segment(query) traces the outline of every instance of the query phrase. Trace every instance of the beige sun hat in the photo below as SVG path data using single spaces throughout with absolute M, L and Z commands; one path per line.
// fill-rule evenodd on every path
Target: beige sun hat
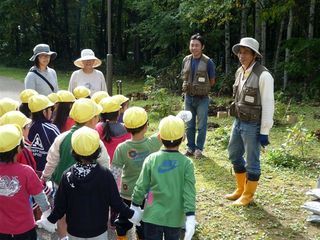
M 237 55 L 240 49 L 240 47 L 245 47 L 249 48 L 255 52 L 261 59 L 263 57 L 259 51 L 259 43 L 256 39 L 249 37 L 245 37 L 240 40 L 240 43 L 236 44 L 232 47 L 232 50 L 235 55 Z
M 101 60 L 96 57 L 95 56 L 94 52 L 90 49 L 83 49 L 81 52 L 81 57 L 74 61 L 74 65 L 80 68 L 82 68 L 84 67 L 82 61 L 87 60 L 95 60 L 94 64 L 93 65 L 94 68 L 100 66 L 102 62 L 101 61 Z

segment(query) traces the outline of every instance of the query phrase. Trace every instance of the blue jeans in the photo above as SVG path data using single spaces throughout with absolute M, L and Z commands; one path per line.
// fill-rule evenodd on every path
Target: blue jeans
M 233 124 L 232 131 L 228 147 L 229 158 L 233 164 L 234 172 L 239 173 L 247 172 L 247 176 L 248 180 L 253 181 L 258 181 L 261 173 L 260 162 L 260 152 L 261 146 L 259 141 L 260 127 L 260 123 L 257 123 L 242 121 L 236 118 Z M 245 153 L 245 159 L 243 158 Z
M 145 240 L 179 240 L 181 228 L 177 228 L 162 226 L 157 225 L 149 223 L 144 223 L 144 228 Z M 163 237 L 164 235 L 164 239 Z
M 186 94 L 185 99 L 185 110 L 187 110 L 191 111 L 192 115 L 192 119 L 188 122 L 187 123 L 187 133 L 186 131 L 187 139 L 187 146 L 189 150 L 194 151 L 198 149 L 202 151 L 203 150 L 206 137 L 207 127 L 208 112 L 209 102 L 209 97 L 207 96 L 200 97 L 198 96 L 190 96 Z M 198 132 L 197 139 L 195 139 L 196 133 L 196 119 L 198 124 L 198 129 L 197 127 Z

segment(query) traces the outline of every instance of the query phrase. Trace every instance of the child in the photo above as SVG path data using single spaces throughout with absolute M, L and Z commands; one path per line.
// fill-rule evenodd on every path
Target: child
M 84 86 L 76 86 L 78 87 L 74 88 L 73 93 L 76 99 L 85 98 L 91 98 L 90 96 L 91 92 L 90 89 Z
M 128 109 L 129 105 L 129 98 L 128 98 L 123 95 L 114 95 L 113 97 L 116 99 L 121 106 L 120 114 L 118 118 L 118 122 L 123 123 L 123 116 L 124 112 Z
M 31 112 L 28 106 L 28 101 L 33 95 L 37 95 L 38 94 L 35 90 L 31 89 L 26 89 L 22 91 L 21 91 L 19 96 L 20 96 L 21 103 L 19 107 L 19 111 L 23 113 L 27 118 L 31 117 Z
M 21 151 L 17 154 L 16 161 L 19 163 L 23 164 L 28 165 L 35 171 L 36 171 L 36 162 L 32 153 L 29 148 L 30 147 L 30 143 L 28 141 L 27 137 L 29 132 L 29 128 L 31 121 L 31 119 L 27 118 L 24 114 L 18 111 L 10 111 L 3 115 L 0 119 L 0 125 L 11 124 L 15 124 L 19 126 L 22 130 L 23 138 L 25 138 L 21 142 Z M 33 198 L 32 201 L 32 207 L 34 212 L 35 220 L 36 220 L 40 219 L 41 213 L 40 209 L 38 205 L 34 200 Z M 44 192 L 46 193 L 47 197 L 49 197 L 51 193 L 51 189 L 47 186 L 44 187 Z
M 10 111 L 14 111 L 18 109 L 19 105 L 19 102 L 7 97 L 0 99 L 0 117 L 4 115 L 6 113 Z
M 70 240 L 76 239 L 79 240 L 84 239 L 107 240 L 107 224 L 109 207 L 114 208 L 135 224 L 138 224 L 142 215 L 142 210 L 138 208 L 131 209 L 125 204 L 121 200 L 116 184 L 110 171 L 100 166 L 96 161 L 101 151 L 99 134 L 94 130 L 88 127 L 84 126 L 74 132 L 71 139 L 71 143 L 73 151 L 72 153 L 77 163 L 75 164 L 64 173 L 55 198 L 54 209 L 48 218 L 43 217 L 40 221 L 37 222 L 39 226 L 46 228 L 61 218 L 66 214 L 68 235 Z
M 186 218 L 186 227 L 185 240 L 191 240 L 195 230 L 195 180 L 193 163 L 190 159 L 179 152 L 179 147 L 184 137 L 185 129 L 183 119 L 173 116 L 169 116 L 161 120 L 159 125 L 160 137 L 165 149 L 152 154 L 145 159 L 142 170 L 133 191 L 132 200 L 132 205 L 142 205 L 146 194 L 148 193 L 143 216 L 144 228 L 144 235 L 146 240 L 150 240 L 163 239 L 179 240 L 180 230 L 184 223 L 185 216 Z
M 28 105 L 32 114 L 32 122 L 29 131 L 28 138 L 31 143 L 31 150 L 36 161 L 37 169 L 37 173 L 40 178 L 41 173 L 44 169 L 46 163 L 46 159 L 48 151 L 55 139 L 60 133 L 59 129 L 53 124 L 52 124 L 50 120 L 52 116 L 54 103 L 52 103 L 47 97 L 41 94 L 32 96 L 29 100 Z
M 107 150 L 110 157 L 110 163 L 111 165 L 114 153 L 116 148 L 120 143 L 125 141 L 131 138 L 131 134 L 127 132 L 126 128 L 122 124 L 117 121 L 121 107 L 119 103 L 115 99 L 114 97 L 109 97 L 101 100 L 99 104 L 102 106 L 102 111 L 100 115 L 101 122 L 96 125 L 96 129 L 99 134 L 101 139 L 106 147 Z
M 131 139 L 119 144 L 115 151 L 112 163 L 112 172 L 116 180 L 120 177 L 122 173 L 120 194 L 126 204 L 130 205 L 132 192 L 141 170 L 143 162 L 148 155 L 159 150 L 162 145 L 156 134 L 148 138 L 145 135 L 148 124 L 148 119 L 146 111 L 140 107 L 131 107 L 126 110 L 124 114 L 124 124 L 128 132 L 132 134 Z M 125 216 L 124 217 L 121 213 L 115 223 L 118 237 L 118 240 L 125 240 L 127 231 L 132 228 L 132 225 Z M 137 234 L 139 239 L 143 239 L 143 227 L 137 227 Z
M 71 153 L 71 138 L 74 132 L 81 127 L 84 126 L 90 127 L 94 129 L 99 119 L 99 115 L 102 109 L 100 105 L 96 104 L 92 99 L 82 98 L 75 101 L 70 111 L 70 116 L 75 122 L 75 124 L 70 130 L 63 133 L 57 137 L 52 145 L 49 150 L 47 158 L 47 162 L 41 178 L 45 181 L 50 179 L 54 182 L 55 186 L 58 186 L 61 180 L 63 172 L 75 163 L 75 160 Z M 96 161 L 104 167 L 109 167 L 109 156 L 101 140 L 101 154 Z M 65 219 L 63 218 L 58 221 L 58 235 L 62 240 L 67 234 Z
M 71 92 L 64 90 L 59 90 L 57 93 L 58 98 L 56 110 L 55 108 L 55 114 L 52 122 L 59 128 L 60 132 L 61 133 L 66 131 L 70 129 L 75 124 L 74 120 L 69 117 L 69 113 L 73 104 L 74 101 L 76 100 L 74 96 Z
M 48 216 L 51 211 L 46 197 L 43 191 L 43 187 L 41 182 L 31 167 L 16 162 L 17 155 L 20 150 L 20 146 L 22 139 L 22 131 L 18 125 L 10 124 L 0 126 L 0 210 L 0 239 L 14 239 L 35 240 L 37 239 L 37 235 L 35 227 L 35 222 L 29 200 L 30 196 L 32 195 L 38 204 L 39 204 L 44 216 Z

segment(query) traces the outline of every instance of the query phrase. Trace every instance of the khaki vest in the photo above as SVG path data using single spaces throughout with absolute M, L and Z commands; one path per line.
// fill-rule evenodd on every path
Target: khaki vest
M 182 78 L 183 80 L 182 91 L 187 93 L 188 95 L 195 96 L 207 96 L 211 88 L 209 80 L 207 65 L 210 58 L 202 53 L 202 55 L 199 62 L 198 68 L 195 73 L 193 80 L 192 77 L 191 65 L 192 55 L 189 55 L 185 57 L 183 61 Z
M 239 118 L 240 120 L 254 122 L 261 122 L 261 114 L 262 108 L 261 103 L 261 99 L 259 87 L 259 80 L 260 76 L 263 71 L 268 71 L 268 69 L 256 62 L 251 72 L 243 86 L 241 92 L 238 91 L 239 84 L 241 80 L 242 74 L 242 67 L 239 68 L 236 73 L 236 80 L 233 86 L 233 93 L 234 101 L 230 107 L 230 115 Z

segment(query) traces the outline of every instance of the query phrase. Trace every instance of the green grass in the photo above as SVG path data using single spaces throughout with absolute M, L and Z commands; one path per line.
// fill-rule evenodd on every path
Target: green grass
M 197 201 L 196 216 L 198 223 L 194 240 L 231 239 L 315 239 L 320 239 L 320 230 L 319 225 L 307 223 L 306 218 L 310 214 L 299 207 L 310 197 L 304 196 L 307 190 L 316 186 L 316 182 L 319 175 L 320 157 L 320 142 L 316 141 L 308 147 L 305 157 L 297 169 L 277 167 L 266 161 L 266 154 L 273 148 L 279 147 L 285 140 L 287 133 L 287 129 L 290 125 L 283 124 L 274 126 L 270 134 L 270 145 L 262 152 L 261 157 L 262 174 L 256 194 L 254 198 L 254 202 L 247 207 L 238 208 L 231 206 L 231 202 L 224 199 L 224 195 L 233 191 L 235 186 L 234 179 L 226 148 L 226 142 L 232 122 L 232 118 L 220 119 L 209 117 L 209 123 L 216 123 L 226 130 L 220 129 L 208 129 L 205 153 L 207 157 L 200 160 L 194 160 L 196 177 Z M 305 127 L 312 131 L 320 128 L 318 119 L 314 119 L 315 113 L 319 113 L 319 105 L 303 104 L 293 104 L 292 107 L 299 116 L 304 117 Z M 148 135 L 157 131 L 159 120 L 155 114 L 157 109 L 153 100 L 130 102 L 130 105 L 144 106 L 149 108 L 150 122 Z M 143 88 L 143 81 L 122 77 L 113 78 L 123 80 L 123 93 L 141 92 Z M 5 69 L 0 66 L 0 75 L 23 80 L 26 70 Z M 176 112 L 183 106 L 180 96 L 170 96 L 169 100 L 175 107 Z M 57 72 L 63 89 L 67 85 L 70 74 Z M 185 148 L 185 142 L 181 147 L 182 152 Z M 224 102 L 222 98 L 215 102 Z
M 116 82 L 118 80 L 122 80 L 123 94 L 125 95 L 134 92 L 141 92 L 143 87 L 144 79 L 139 79 L 135 77 L 119 76 L 113 76 L 113 94 L 116 94 L 117 89 Z M 23 82 L 26 75 L 29 69 L 14 68 L 6 67 L 0 65 L 0 76 L 3 76 L 15 79 L 20 81 Z M 72 71 L 68 72 L 62 71 L 57 71 L 58 82 L 60 90 L 61 89 L 68 89 L 68 86 Z

